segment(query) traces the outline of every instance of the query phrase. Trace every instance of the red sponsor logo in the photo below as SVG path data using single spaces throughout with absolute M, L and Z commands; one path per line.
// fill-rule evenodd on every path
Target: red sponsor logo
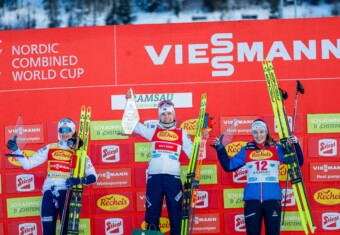
M 157 150 L 165 150 L 175 152 L 177 152 L 177 148 L 178 146 L 174 144 L 168 143 L 156 143 L 155 148 Z
M 335 139 L 320 139 L 319 142 L 319 155 L 322 156 L 336 156 L 337 154 L 337 140 Z
M 198 191 L 198 195 L 196 204 L 196 208 L 207 208 L 208 206 L 208 192 L 206 191 Z
M 287 189 L 287 192 L 286 189 L 283 189 L 282 192 L 282 199 L 281 204 L 283 205 L 290 206 L 294 206 L 296 204 L 293 190 L 291 189 Z
M 34 223 L 26 223 L 22 224 L 19 224 L 18 231 L 19 229 L 19 235 L 37 235 L 37 225 Z
M 109 219 L 106 219 L 105 222 L 105 235 L 114 234 L 114 235 L 118 235 L 123 234 L 124 229 L 123 228 L 123 219 L 117 218 L 113 218 Z
M 111 145 L 109 146 L 103 146 L 102 149 L 102 161 L 106 163 L 120 162 L 120 151 L 119 146 Z
M 322 228 L 325 230 L 340 230 L 340 213 L 334 212 L 327 212 L 322 214 Z
M 246 230 L 245 226 L 245 222 L 244 215 L 242 214 L 237 214 L 239 215 L 235 215 L 234 219 L 235 217 L 234 225 L 235 223 L 235 231 L 241 232 L 245 232 Z
M 17 175 L 16 178 L 16 183 L 17 191 L 21 192 L 32 191 L 35 189 L 34 184 L 34 175 L 30 174 L 23 174 L 21 175 Z
M 233 172 L 233 182 L 238 183 L 242 183 L 247 182 L 247 170 L 245 166 L 242 167 L 237 170 Z
M 49 164 L 49 171 L 67 172 L 71 171 L 70 170 L 70 168 L 69 163 L 54 161 L 50 161 Z

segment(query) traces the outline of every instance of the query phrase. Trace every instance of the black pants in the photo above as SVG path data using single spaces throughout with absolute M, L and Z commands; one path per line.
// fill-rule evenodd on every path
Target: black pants
M 61 219 L 64 207 L 67 190 L 59 190 L 59 195 L 57 198 L 56 196 L 52 194 L 51 190 L 46 190 L 48 191 L 45 191 L 42 198 L 41 213 L 41 218 L 43 231 L 43 235 L 49 235 L 56 234 L 56 224 L 58 216 L 58 214 Z M 68 217 L 68 213 L 66 213 L 65 222 L 64 224 L 63 235 L 66 235 L 67 233 Z
M 266 235 L 280 235 L 281 209 L 281 202 L 277 200 L 268 200 L 261 202 L 257 200 L 246 200 L 244 208 L 244 215 L 246 227 L 247 235 L 260 235 L 261 233 L 262 218 L 264 218 L 265 232 Z
M 179 235 L 181 230 L 182 208 L 182 202 L 183 194 L 182 183 L 180 177 L 178 176 L 163 174 L 159 174 L 155 175 L 150 175 L 148 176 L 146 192 L 146 209 L 145 220 L 148 225 L 148 228 L 152 229 L 154 228 L 159 230 L 159 225 L 164 197 L 165 196 L 169 219 L 170 221 L 170 235 Z

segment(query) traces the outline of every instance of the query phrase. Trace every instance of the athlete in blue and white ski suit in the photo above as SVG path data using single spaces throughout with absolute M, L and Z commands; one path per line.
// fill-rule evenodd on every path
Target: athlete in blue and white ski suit
M 47 161 L 47 175 L 42 188 L 43 194 L 41 206 L 41 218 L 43 233 L 43 235 L 52 235 L 56 234 L 56 224 L 58 213 L 60 218 L 62 217 L 67 189 L 73 185 L 81 183 L 87 185 L 95 183 L 97 179 L 97 175 L 89 157 L 86 157 L 85 175 L 82 179 L 70 177 L 70 162 L 73 155 L 73 149 L 68 146 L 70 142 L 68 140 L 76 135 L 75 124 L 70 118 L 63 118 L 58 122 L 59 143 L 51 143 L 40 149 L 30 158 L 22 157 L 17 158 L 21 165 L 26 170 L 31 169 Z M 16 138 L 8 140 L 7 146 L 15 154 L 23 155 L 16 143 Z M 67 235 L 68 213 L 66 213 L 63 235 Z
M 137 124 L 134 131 L 150 141 L 152 141 L 152 154 L 149 162 L 148 171 L 146 193 L 146 209 L 145 220 L 147 224 L 147 229 L 152 229 L 159 230 L 159 225 L 162 209 L 163 199 L 165 195 L 170 225 L 170 235 L 179 235 L 181 228 L 183 191 L 182 184 L 180 177 L 180 166 L 179 157 L 182 150 L 190 158 L 192 143 L 190 138 L 185 130 L 176 127 L 174 104 L 170 101 L 161 101 L 158 110 L 160 120 L 159 125 L 150 127 L 140 123 Z
M 279 182 L 279 168 L 280 162 L 285 163 L 282 145 L 277 143 L 270 137 L 266 123 L 260 119 L 256 119 L 252 125 L 252 134 L 255 140 L 250 142 L 230 159 L 225 148 L 217 137 L 214 141 L 214 146 L 216 149 L 219 161 L 223 169 L 228 172 L 236 170 L 245 165 L 247 169 L 247 183 L 244 189 L 244 195 L 243 199 L 245 203 L 244 213 L 247 235 L 260 235 L 261 231 L 262 217 L 264 217 L 265 226 L 267 235 L 276 235 L 280 234 L 281 207 L 282 191 Z M 299 162 L 300 166 L 303 164 L 303 156 L 301 148 L 295 136 L 290 136 L 289 141 L 294 144 Z

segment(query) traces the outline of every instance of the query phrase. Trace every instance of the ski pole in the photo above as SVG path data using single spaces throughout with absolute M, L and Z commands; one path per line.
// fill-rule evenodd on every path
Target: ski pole
M 296 94 L 294 108 L 293 120 L 293 124 L 292 133 L 294 133 L 295 127 L 296 117 L 296 113 L 298 101 L 298 93 L 304 94 L 304 89 L 300 81 L 298 80 L 296 80 L 297 84 L 296 89 Z

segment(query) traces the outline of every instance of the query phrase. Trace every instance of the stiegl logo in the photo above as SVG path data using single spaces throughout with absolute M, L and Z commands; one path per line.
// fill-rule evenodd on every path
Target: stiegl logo
M 196 204 L 196 208 L 207 208 L 209 206 L 208 199 L 208 192 L 206 191 L 198 191 L 198 195 Z
M 340 213 L 334 212 L 327 212 L 322 214 L 322 228 L 325 230 L 340 230 Z
M 124 232 L 123 223 L 123 219 L 119 218 L 110 218 L 105 220 L 105 235 L 122 235 Z
M 212 68 L 211 77 L 225 77 L 234 75 L 234 63 L 238 62 L 253 61 L 261 61 L 266 58 L 271 61 L 275 58 L 279 58 L 285 61 L 298 60 L 313 60 L 317 59 L 328 60 L 333 54 L 336 58 L 340 58 L 339 44 L 335 45 L 330 39 L 310 40 L 276 41 L 266 43 L 262 41 L 242 42 L 233 43 L 233 33 L 216 33 L 211 36 L 209 43 L 189 44 L 180 44 L 170 45 L 172 44 L 163 45 L 161 51 L 157 52 L 154 45 L 145 45 L 144 47 L 153 64 L 160 66 L 166 63 L 173 63 L 177 65 L 186 64 L 210 64 Z M 169 54 L 174 54 L 174 61 L 167 61 Z M 290 50 L 291 44 L 293 48 Z M 289 45 L 287 48 L 285 44 Z
M 246 230 L 245 226 L 245 222 L 244 215 L 242 214 L 239 214 L 235 215 L 234 219 L 235 219 L 234 223 L 235 227 L 235 231 L 240 232 L 245 232 Z
M 22 223 L 24 224 L 19 224 L 18 228 L 19 232 L 18 234 L 23 235 L 37 235 L 37 227 L 36 223 Z
M 286 206 L 294 206 L 296 204 L 294 194 L 292 189 L 282 189 L 282 199 L 281 203 L 282 205 L 286 204 Z
M 24 192 L 33 191 L 35 189 L 34 180 L 34 175 L 32 174 L 21 174 L 16 176 L 16 188 L 18 192 Z
M 320 139 L 318 143 L 319 155 L 322 156 L 328 156 L 326 157 L 332 156 L 336 156 L 337 154 L 337 140 L 335 139 Z
M 237 170 L 233 172 L 233 182 L 238 183 L 243 183 L 247 182 L 247 170 L 246 166 L 243 166 Z
M 113 145 L 105 145 L 107 146 L 102 146 L 101 151 L 102 158 L 102 162 L 107 163 L 112 163 L 119 162 L 120 160 L 120 150 L 119 146 Z

